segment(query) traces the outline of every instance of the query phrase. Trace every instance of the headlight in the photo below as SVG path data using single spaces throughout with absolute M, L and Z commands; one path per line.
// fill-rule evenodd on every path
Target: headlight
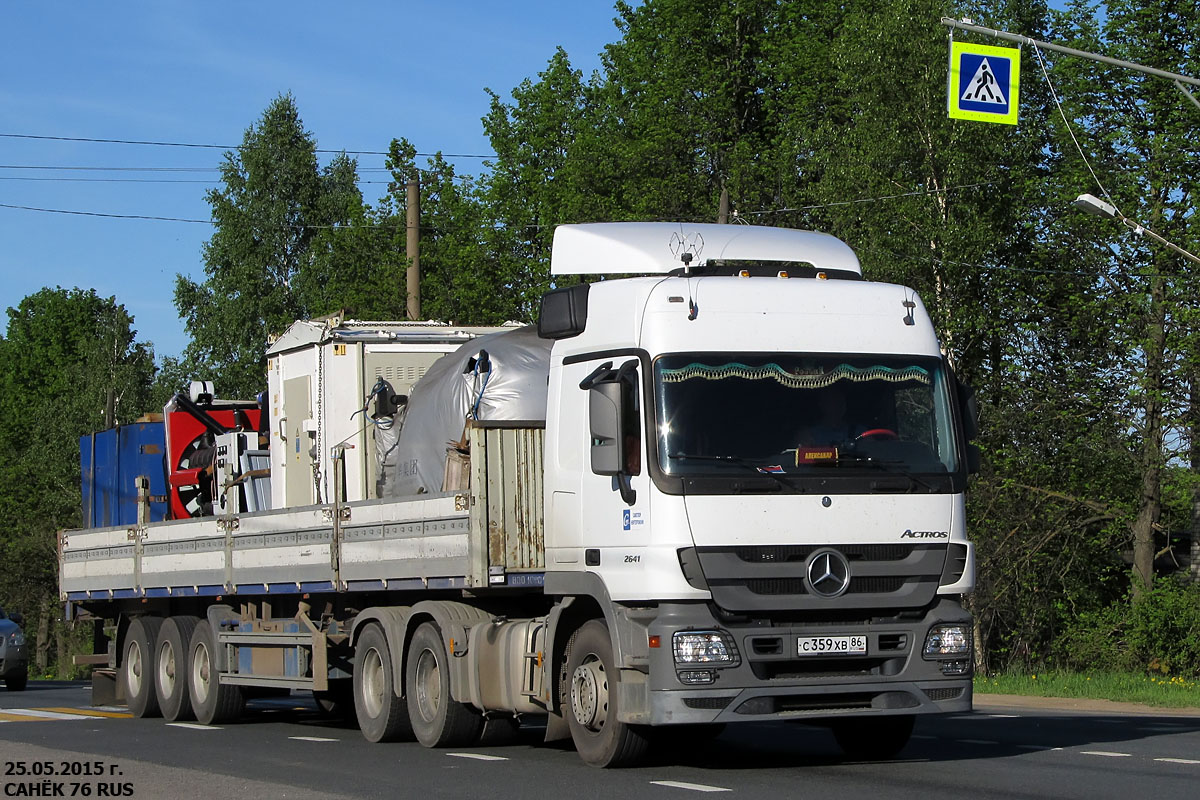
M 10 634 L 8 638 L 8 645 L 13 646 L 21 646 L 25 644 L 25 638 L 23 633 L 19 630 Z
M 930 629 L 925 642 L 924 653 L 925 658 L 967 655 L 970 651 L 970 631 L 968 626 L 959 624 L 937 625 Z
M 738 660 L 738 652 L 731 635 L 716 631 L 682 631 L 673 633 L 673 649 L 675 664 L 680 665 L 690 665 L 694 664 L 718 666 L 735 665 Z

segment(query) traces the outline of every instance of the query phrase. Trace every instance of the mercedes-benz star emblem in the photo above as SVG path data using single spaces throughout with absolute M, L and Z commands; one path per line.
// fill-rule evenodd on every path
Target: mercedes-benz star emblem
M 807 566 L 807 580 L 811 592 L 822 597 L 833 598 L 841 595 L 849 587 L 850 573 L 849 565 L 844 556 L 835 550 L 822 550 L 813 555 Z

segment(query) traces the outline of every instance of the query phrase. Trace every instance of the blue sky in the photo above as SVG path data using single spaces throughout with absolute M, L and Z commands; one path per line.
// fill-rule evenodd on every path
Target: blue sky
M 427 1 L 318 3 L 305 0 L 62 2 L 48 1 L 7 6 L 4 47 L 0 51 L 0 134 L 139 140 L 235 145 L 276 95 L 290 91 L 320 148 L 380 151 L 395 137 L 406 136 L 421 152 L 490 153 L 480 120 L 489 107 L 485 86 L 506 97 L 523 78 L 536 76 L 559 44 L 586 75 L 598 67 L 602 46 L 618 38 L 610 0 L 494 2 Z M 134 315 L 139 339 L 152 341 L 158 355 L 179 355 L 188 340 L 171 300 L 176 273 L 202 278 L 201 245 L 212 233 L 207 224 L 80 216 L 0 207 L 0 313 L 44 286 L 95 288 L 100 295 L 113 295 Z M 215 184 L 221 150 L 54 141 L 0 137 L 0 204 L 106 214 L 209 219 L 204 192 Z M 364 196 L 373 203 L 386 187 L 383 183 L 362 185 Z M 383 167 L 382 156 L 359 156 L 360 170 Z M 479 159 L 457 160 L 459 172 L 479 172 Z M 101 170 L 20 169 L 16 166 L 122 168 Z M 363 171 L 364 180 L 385 180 L 383 173 Z

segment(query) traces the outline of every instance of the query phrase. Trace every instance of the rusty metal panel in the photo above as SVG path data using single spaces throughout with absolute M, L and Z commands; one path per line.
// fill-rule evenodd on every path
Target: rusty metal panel
M 479 494 L 486 511 L 489 566 L 503 567 L 507 570 L 544 570 L 543 450 L 544 446 L 544 429 L 532 427 L 488 427 L 483 429 L 483 459 L 486 465 L 483 477 L 486 482 Z

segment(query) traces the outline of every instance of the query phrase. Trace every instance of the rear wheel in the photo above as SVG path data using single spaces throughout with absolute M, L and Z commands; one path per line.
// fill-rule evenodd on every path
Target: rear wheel
M 483 731 L 484 721 L 483 716 L 467 705 L 454 700 L 452 696 L 446 649 L 440 630 L 434 623 L 426 622 L 417 629 L 409 645 L 406 667 L 406 690 L 409 715 L 415 737 L 426 747 L 461 746 L 478 742 Z
M 193 719 L 194 715 L 187 685 L 187 667 L 188 649 L 193 631 L 199 622 L 199 618 L 188 616 L 176 616 L 166 620 L 161 627 L 156 648 L 154 678 L 159 706 L 164 717 L 172 721 Z
M 412 739 L 412 731 L 404 699 L 397 696 L 390 652 L 384 631 L 377 624 L 368 624 L 360 636 L 355 648 L 353 691 L 355 714 L 364 737 L 370 742 L 380 742 Z
M 585 623 L 574 635 L 567 662 L 567 706 L 565 714 L 577 752 L 586 763 L 600 767 L 632 766 L 644 758 L 649 748 L 649 740 L 637 727 L 618 720 L 618 678 L 608 628 L 602 621 L 592 620 Z
M 220 683 L 214 648 L 214 639 L 211 627 L 207 620 L 201 620 L 194 628 L 189 644 L 187 664 L 187 682 L 190 701 L 197 720 L 204 724 L 215 724 L 235 720 L 244 708 L 245 698 L 239 686 Z
M 885 760 L 895 756 L 907 745 L 912 733 L 915 719 L 913 715 L 900 715 L 875 718 L 864 718 L 835 720 L 832 729 L 836 741 L 846 755 L 854 759 L 867 760 Z
M 163 620 L 155 617 L 138 617 L 131 622 L 126 633 L 121 664 L 120 676 L 129 709 L 137 717 L 157 717 L 161 714 L 154 684 L 155 647 Z

